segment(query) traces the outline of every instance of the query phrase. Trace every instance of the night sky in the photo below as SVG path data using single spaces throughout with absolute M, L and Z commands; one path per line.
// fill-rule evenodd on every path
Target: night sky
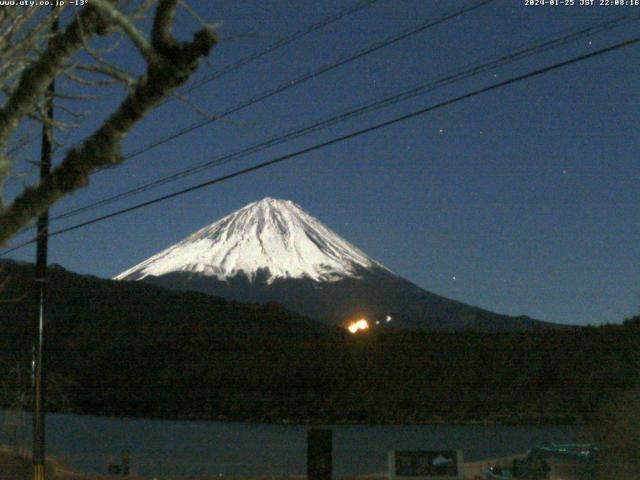
M 537 77 L 528 79 L 268 168 L 51 239 L 49 260 L 77 272 L 110 278 L 228 213 L 265 196 L 292 200 L 391 270 L 431 292 L 497 312 L 573 324 L 617 323 L 640 312 L 640 46 L 635 45 Z M 513 51 L 558 37 L 622 15 L 640 15 L 640 7 L 588 6 L 526 6 L 524 0 L 499 0 L 384 48 L 136 157 L 120 167 L 96 173 L 88 187 L 53 207 L 53 216 L 294 129 L 482 63 Z M 213 115 L 409 28 L 475 1 L 378 0 L 365 8 L 186 95 L 201 109 Z M 428 93 L 118 202 L 50 225 L 55 230 L 315 144 L 472 91 L 639 35 L 638 20 Z M 355 3 L 347 0 L 241 1 L 189 0 L 195 12 L 212 23 L 221 22 L 221 42 L 196 75 L 195 81 Z M 183 102 L 171 100 L 159 108 L 125 141 L 125 153 L 204 118 Z M 80 129 L 64 136 L 72 144 L 97 125 L 122 90 L 114 89 L 106 98 L 82 107 L 91 111 Z M 183 37 L 195 31 L 192 19 L 183 10 L 176 31 Z M 10 180 L 10 193 L 35 177 L 35 167 L 22 166 L 33 175 Z M 127 47 L 119 57 L 134 69 L 140 65 L 136 52 Z M 33 247 L 10 253 L 9 258 L 34 261 Z M 16 237 L 14 243 L 27 239 L 32 233 Z

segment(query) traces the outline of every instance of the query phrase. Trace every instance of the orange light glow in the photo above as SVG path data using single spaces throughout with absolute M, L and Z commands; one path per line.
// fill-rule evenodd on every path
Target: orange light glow
M 357 321 L 351 322 L 347 328 L 353 334 L 357 333 L 358 331 L 365 330 L 369 328 L 369 325 L 366 319 L 364 319 L 364 318 Z

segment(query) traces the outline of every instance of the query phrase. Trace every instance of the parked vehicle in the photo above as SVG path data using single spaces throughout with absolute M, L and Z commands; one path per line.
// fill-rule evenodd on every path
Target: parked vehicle
M 592 473 L 597 462 L 598 450 L 596 446 L 588 444 L 542 444 L 529 451 L 523 460 L 514 460 L 511 466 L 493 466 L 488 469 L 485 476 L 486 480 L 506 480 L 515 479 L 540 480 L 549 478 L 554 468 L 565 470 L 575 467 L 582 475 Z

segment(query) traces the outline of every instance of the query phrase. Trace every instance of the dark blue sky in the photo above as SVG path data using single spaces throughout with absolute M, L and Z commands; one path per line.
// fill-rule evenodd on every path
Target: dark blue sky
M 640 134 L 640 47 L 634 46 L 514 84 L 393 126 L 236 179 L 51 239 L 50 260 L 75 271 L 109 278 L 235 209 L 266 196 L 293 200 L 351 242 L 399 274 L 432 292 L 502 313 L 527 315 L 544 320 L 580 324 L 616 323 L 640 311 Z M 524 0 L 499 0 L 385 48 L 135 158 L 124 166 L 97 174 L 86 189 L 60 203 L 51 211 L 54 215 L 307 124 L 480 63 L 521 46 L 533 45 L 620 15 L 640 15 L 640 7 L 526 6 Z M 210 113 L 220 112 L 268 89 L 298 77 L 420 23 L 473 1 L 379 0 L 372 5 L 189 94 L 193 102 Z M 559 61 L 636 36 L 638 21 L 454 84 L 375 113 L 364 116 L 126 200 L 52 225 L 53 230 L 242 168 Z M 354 3 L 350 1 L 189 1 L 195 11 L 211 22 L 222 21 L 221 42 L 198 74 L 198 79 Z M 162 106 L 131 135 L 124 146 L 127 152 L 202 118 L 185 104 L 174 101 Z M 105 115 L 109 99 L 96 103 L 82 130 L 69 135 L 70 141 L 92 128 Z M 10 257 L 32 261 L 35 251 L 26 247 Z M 184 14 L 177 19 L 180 33 L 194 30 Z M 136 65 L 135 52 L 124 61 Z

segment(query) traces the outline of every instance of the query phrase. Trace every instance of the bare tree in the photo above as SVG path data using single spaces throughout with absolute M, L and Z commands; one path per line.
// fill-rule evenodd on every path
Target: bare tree
M 202 23 L 191 41 L 179 41 L 171 34 L 180 0 L 91 0 L 84 7 L 76 8 L 0 7 L 0 84 L 4 101 L 0 108 L 0 245 L 4 244 L 22 228 L 64 196 L 86 185 L 91 174 L 99 170 L 122 162 L 121 143 L 139 121 L 189 79 L 217 41 L 213 27 Z M 99 126 L 68 150 L 46 179 L 27 186 L 6 205 L 2 200 L 3 187 L 8 177 L 16 172 L 17 152 L 27 144 L 29 122 L 49 122 L 51 128 L 58 131 L 73 125 L 59 120 L 51 120 L 45 115 L 49 86 L 54 79 L 77 83 L 85 93 L 116 83 L 125 87 L 121 100 Z M 129 47 L 138 51 L 143 67 L 141 73 L 136 74 L 104 55 L 104 37 L 119 42 L 124 39 Z M 60 99 L 75 100 L 92 96 L 56 94 Z M 51 25 L 58 20 L 62 26 L 58 32 L 51 33 Z M 67 109 L 70 119 L 81 115 L 71 109 Z M 148 34 L 139 24 L 149 24 Z M 146 17 L 155 8 L 151 21 Z

